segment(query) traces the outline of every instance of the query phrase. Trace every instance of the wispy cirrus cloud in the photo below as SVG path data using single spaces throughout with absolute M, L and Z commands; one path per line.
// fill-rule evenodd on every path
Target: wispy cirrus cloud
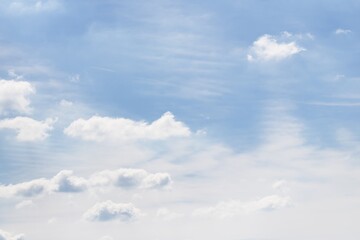
M 195 210 L 194 213 L 195 216 L 212 216 L 222 218 L 226 218 L 258 211 L 268 211 L 275 210 L 286 207 L 290 206 L 290 197 L 284 197 L 276 195 L 270 195 L 254 201 L 245 202 L 234 200 L 221 202 L 215 205 L 216 206 L 202 208 Z

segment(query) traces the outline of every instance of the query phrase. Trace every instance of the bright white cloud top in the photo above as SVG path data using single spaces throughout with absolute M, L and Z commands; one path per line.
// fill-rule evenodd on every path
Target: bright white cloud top
M 5 114 L 13 111 L 15 112 L 28 114 L 31 110 L 29 96 L 35 93 L 35 89 L 30 82 L 25 81 L 9 80 L 0 80 L 0 114 Z
M 274 36 L 268 35 L 263 35 L 256 40 L 250 48 L 249 53 L 247 57 L 249 61 L 254 61 L 258 60 L 263 61 L 279 61 L 287 58 L 291 56 L 299 53 L 306 50 L 305 49 L 297 45 L 297 43 L 293 41 L 287 42 L 279 42 Z
M 173 137 L 187 137 L 191 135 L 191 131 L 184 123 L 177 121 L 172 113 L 167 112 L 152 123 L 148 123 L 143 121 L 136 121 L 124 118 L 115 118 L 94 116 L 87 120 L 81 119 L 76 120 L 69 125 L 64 131 L 65 134 L 71 137 L 78 138 L 85 140 L 92 141 L 120 140 L 124 141 L 131 140 L 162 140 Z
M 10 129 L 16 131 L 16 139 L 19 141 L 40 141 L 45 140 L 49 136 L 49 132 L 53 129 L 53 126 L 56 121 L 55 119 L 49 118 L 43 121 L 39 121 L 28 117 L 18 117 L 11 119 L 6 119 L 0 120 L 0 129 Z

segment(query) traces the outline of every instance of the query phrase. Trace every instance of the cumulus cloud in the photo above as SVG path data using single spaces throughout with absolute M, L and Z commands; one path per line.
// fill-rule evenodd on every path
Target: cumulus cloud
M 212 216 L 221 218 L 225 218 L 258 211 L 265 211 L 274 210 L 290 206 L 290 197 L 283 197 L 276 195 L 270 195 L 258 200 L 249 202 L 244 202 L 233 200 L 229 201 L 221 202 L 214 206 L 213 207 L 201 208 L 194 211 L 194 215 L 199 216 Z
M 149 173 L 142 169 L 133 169 L 121 168 L 123 169 L 111 170 L 107 170 L 93 174 L 90 178 L 90 183 L 95 186 L 104 185 L 112 185 L 117 187 L 121 187 L 126 189 L 135 188 L 166 188 L 170 186 L 172 182 L 170 175 L 167 173 Z
M 273 61 L 271 60 L 277 61 L 285 59 L 293 55 L 305 50 L 306 49 L 299 47 L 295 41 L 279 42 L 274 36 L 268 35 L 263 35 L 256 40 L 250 48 L 249 53 L 247 57 L 248 61 L 258 61 L 256 60 L 265 61 Z M 288 33 L 283 37 L 287 38 L 292 35 Z
M 31 112 L 29 96 L 30 95 L 35 93 L 35 89 L 30 83 L 26 81 L 4 80 L 0 80 L 0 114 L 5 114 L 12 111 L 22 113 L 27 113 Z
M 343 35 L 350 34 L 352 31 L 348 29 L 345 29 L 339 28 L 337 29 L 336 29 L 334 33 L 337 35 Z
M 69 125 L 64 131 L 65 134 L 71 137 L 78 138 L 85 140 L 92 141 L 117 140 L 161 140 L 173 137 L 186 137 L 192 134 L 191 132 L 185 124 L 179 121 L 176 121 L 174 116 L 171 112 L 167 112 L 154 122 L 150 123 L 123 118 L 115 118 L 94 116 L 87 120 L 81 119 L 76 120 Z
M 125 169 L 107 170 L 95 173 L 88 179 L 87 179 L 74 175 L 73 171 L 67 170 L 63 170 L 50 179 L 42 178 L 36 179 L 26 182 L 16 184 L 4 185 L 0 185 L 0 198 L 23 197 L 28 198 L 57 192 L 66 193 L 76 193 L 83 192 L 92 187 L 94 188 L 99 187 L 107 187 L 112 186 L 127 189 L 141 188 L 142 189 L 164 189 L 169 188 L 172 182 L 170 175 L 167 173 L 149 173 L 142 169 Z
M 16 117 L 16 118 L 0 120 L 0 129 L 11 129 L 17 131 L 16 139 L 19 141 L 40 141 L 45 139 L 49 136 L 48 132 L 51 131 L 56 120 L 51 118 L 47 118 L 46 120 L 42 121 L 38 121 L 28 117 Z
M 96 204 L 84 213 L 84 218 L 89 221 L 108 221 L 112 220 L 129 221 L 133 220 L 140 216 L 141 214 L 140 210 L 135 207 L 132 203 L 115 203 L 109 200 L 104 202 L 98 203 Z
M 87 186 L 87 182 L 88 181 L 83 178 L 75 176 L 72 171 L 68 170 L 63 170 L 53 177 L 51 181 L 55 187 L 55 191 L 60 192 L 81 192 L 85 190 L 86 190 Z
M 22 240 L 26 239 L 24 238 L 24 234 L 22 234 L 14 235 L 10 233 L 0 229 L 0 240 Z

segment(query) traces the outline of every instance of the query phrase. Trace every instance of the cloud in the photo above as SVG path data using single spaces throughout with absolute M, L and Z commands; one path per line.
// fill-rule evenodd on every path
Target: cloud
M 51 131 L 56 120 L 51 118 L 47 118 L 46 120 L 42 121 L 38 121 L 28 117 L 15 117 L 17 118 L 0 120 L 0 129 L 12 129 L 17 132 L 16 139 L 19 141 L 41 141 L 45 139 L 49 136 L 48 132 Z
M 95 173 L 88 179 L 87 179 L 74 175 L 73 171 L 67 170 L 63 170 L 50 179 L 42 178 L 36 179 L 26 182 L 16 184 L 4 185 L 0 185 L 0 198 L 23 197 L 34 197 L 57 192 L 66 193 L 77 193 L 86 191 L 91 187 L 95 188 L 100 187 L 107 187 L 112 186 L 127 189 L 141 188 L 139 189 L 164 189 L 169 188 L 172 182 L 170 175 L 167 173 L 149 173 L 142 169 L 131 169 L 121 168 L 123 169 L 111 170 L 107 170 Z
M 8 232 L 4 231 L 0 229 L 0 240 L 23 240 L 25 239 L 23 234 L 14 235 Z
M 279 43 L 277 39 L 273 36 L 269 35 L 263 35 L 256 40 L 253 44 L 250 49 L 247 57 L 248 61 L 258 61 L 256 60 L 265 61 L 279 61 L 287 58 L 302 51 L 306 49 L 299 47 L 295 41 Z M 292 35 L 288 33 L 285 36 L 283 33 L 283 37 L 288 38 Z
M 286 207 L 290 206 L 290 197 L 283 197 L 276 195 L 270 195 L 255 201 L 245 202 L 238 201 L 234 200 L 229 201 L 221 202 L 214 206 L 213 207 L 201 208 L 194 211 L 194 216 L 212 216 L 222 218 L 233 217 L 238 215 L 260 211 L 266 211 L 275 210 Z
M 160 189 L 161 188 L 167 188 L 171 185 L 172 181 L 170 175 L 167 173 L 157 173 L 151 174 L 142 169 L 131 169 L 121 168 L 123 169 L 111 170 L 106 170 L 95 174 L 90 177 L 90 183 L 95 186 L 104 185 L 111 185 L 127 189 L 136 188 L 154 189 L 156 188 Z
M 336 29 L 334 33 L 337 35 L 344 35 L 352 33 L 352 31 L 348 29 L 343 29 L 339 28 L 337 29 Z
M 45 12 L 49 12 L 57 10 L 61 8 L 61 4 L 59 1 L 55 0 L 50 0 L 44 1 L 40 0 L 34 1 L 24 1 L 19 0 L 15 1 L 12 1 L 10 5 L 8 5 L 8 12 L 15 15 L 24 14 L 31 14 Z
M 46 192 L 50 192 L 52 187 L 51 183 L 48 179 L 42 178 L 38 179 L 37 179 L 26 182 L 21 183 L 12 185 L 12 184 L 4 186 L 5 185 L 0 185 L 0 197 L 7 198 L 16 196 L 19 197 L 34 197 L 42 194 Z
M 133 220 L 140 216 L 141 214 L 140 210 L 136 208 L 133 204 L 129 203 L 126 204 L 122 203 L 115 203 L 109 200 L 104 202 L 103 202 L 95 204 L 95 205 L 85 212 L 84 217 L 86 219 L 89 221 L 106 221 L 117 220 L 124 221 L 124 222 Z
M 21 113 L 29 113 L 32 109 L 29 107 L 30 103 L 28 96 L 35 93 L 35 89 L 30 83 L 26 81 L 4 80 L 0 80 L 0 114 L 6 114 L 13 111 Z
M 79 119 L 71 123 L 64 131 L 65 134 L 71 137 L 78 138 L 85 140 L 92 141 L 119 140 L 161 140 L 173 137 L 186 137 L 191 135 L 191 132 L 187 126 L 183 123 L 175 120 L 174 116 L 171 112 L 167 112 L 157 120 L 149 124 L 149 123 L 141 121 L 134 121 L 130 119 L 122 118 L 115 118 L 94 116 L 87 120 Z
M 80 177 L 74 176 L 72 171 L 68 170 L 64 170 L 60 172 L 57 175 L 52 178 L 52 183 L 56 186 L 55 191 L 60 192 L 81 192 L 86 190 L 87 188 L 87 180 L 84 180 L 86 179 Z

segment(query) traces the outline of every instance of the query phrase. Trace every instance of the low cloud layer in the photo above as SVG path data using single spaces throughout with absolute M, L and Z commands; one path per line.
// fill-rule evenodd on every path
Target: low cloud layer
M 133 204 L 129 203 L 123 204 L 125 203 L 115 203 L 109 200 L 104 202 L 103 202 L 95 204 L 95 205 L 85 212 L 84 217 L 86 220 L 91 221 L 106 221 L 117 220 L 124 221 L 124 222 L 133 220 L 140 216 L 141 214 L 140 210 L 136 208 Z
M 65 134 L 71 137 L 78 138 L 89 141 L 121 140 L 123 141 L 134 140 L 161 140 L 173 137 L 186 137 L 191 135 L 191 131 L 184 123 L 177 121 L 172 113 L 167 112 L 158 119 L 151 123 L 149 123 L 142 121 L 136 121 L 124 118 L 115 118 L 94 116 L 89 119 L 78 119 L 71 123 L 64 131 Z
M 0 229 L 0 240 L 25 240 L 25 238 L 23 234 L 21 234 L 15 235 Z
M 31 111 L 30 104 L 29 96 L 35 93 L 35 89 L 30 83 L 26 81 L 6 80 L 0 80 L 0 114 L 6 114 L 12 112 L 24 113 L 28 113 Z
M 256 40 L 251 47 L 249 51 L 248 57 L 248 61 L 277 61 L 282 60 L 291 56 L 299 53 L 306 50 L 297 45 L 296 41 L 278 42 L 275 36 L 267 35 L 263 35 Z
M 4 185 L 0 185 L 0 198 L 23 197 L 27 198 L 34 197 L 55 192 L 70 193 L 83 192 L 92 187 L 117 187 L 125 189 L 141 188 L 146 189 L 157 189 L 168 188 L 172 183 L 170 175 L 167 173 L 149 173 L 142 169 L 118 169 L 113 171 L 109 170 L 95 173 L 88 179 L 76 176 L 71 170 L 63 170 L 50 179 L 42 178 L 29 181 L 17 184 Z
M 231 217 L 239 215 L 259 211 L 266 211 L 275 210 L 286 207 L 290 206 L 290 197 L 284 197 L 276 195 L 271 195 L 266 197 L 265 197 L 255 201 L 245 202 L 233 200 L 229 201 L 221 202 L 216 205 L 212 207 L 202 208 L 195 210 L 194 215 L 199 216 L 212 216 L 216 217 L 223 218 Z
M 16 118 L 0 120 L 0 129 L 10 129 L 16 131 L 16 139 L 19 141 L 41 141 L 45 139 L 49 136 L 49 131 L 51 131 L 56 120 L 51 118 L 47 118 L 46 120 L 42 121 L 35 120 L 31 118 L 27 117 L 16 117 Z

